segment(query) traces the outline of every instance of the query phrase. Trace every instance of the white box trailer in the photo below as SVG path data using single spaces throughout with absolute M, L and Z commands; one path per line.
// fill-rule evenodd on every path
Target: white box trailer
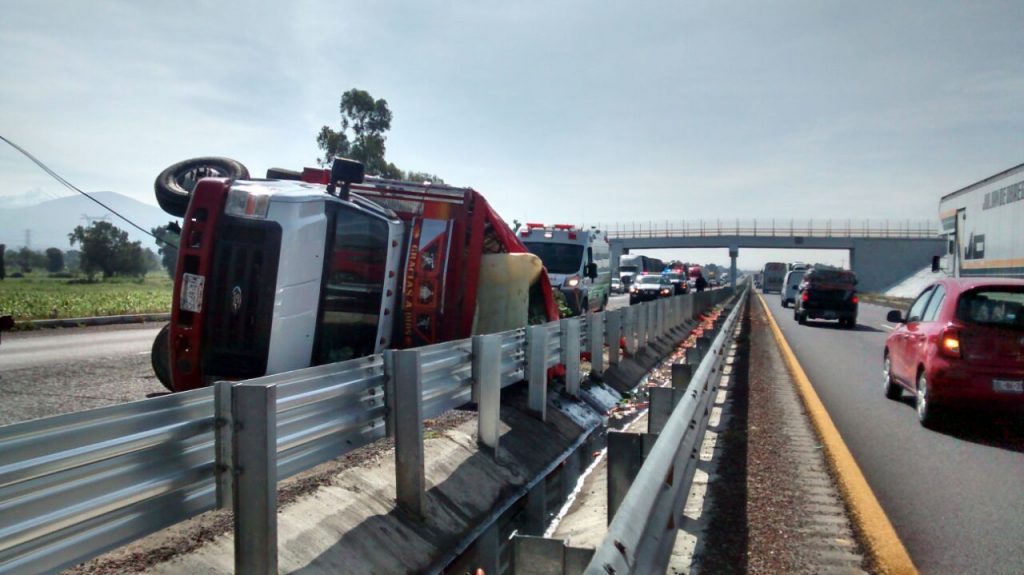
M 938 207 L 944 235 L 949 239 L 949 264 L 954 276 L 1024 277 L 1024 163 L 942 197 Z

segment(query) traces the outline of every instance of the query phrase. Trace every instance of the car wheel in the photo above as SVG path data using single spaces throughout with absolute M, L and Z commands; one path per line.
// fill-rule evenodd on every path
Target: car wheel
M 788 302 L 784 300 L 781 303 L 781 304 L 783 308 L 787 308 L 788 306 Z
M 882 380 L 883 390 L 886 398 L 894 400 L 900 399 L 902 395 L 902 389 L 898 383 L 892 378 L 891 369 L 891 360 L 888 353 L 884 357 L 883 363 Z
M 930 391 L 925 373 L 922 371 L 918 376 L 916 388 L 916 408 L 918 419 L 921 425 L 927 428 L 934 429 L 938 423 L 938 414 L 936 409 L 931 400 Z
M 169 324 L 166 324 L 158 333 L 152 345 L 151 352 L 151 364 L 155 374 L 161 384 L 170 391 L 174 392 L 171 375 L 170 362 Z
M 186 160 L 172 165 L 159 174 L 154 184 L 156 200 L 164 211 L 176 217 L 183 217 L 186 213 L 191 193 L 199 179 L 208 176 L 223 177 L 233 179 L 249 179 L 249 173 L 245 166 L 233 159 L 213 157 L 202 157 Z
M 806 325 L 807 321 L 807 317 L 806 313 L 799 313 L 797 317 L 797 320 L 800 325 Z
M 846 324 L 847 329 L 848 329 L 852 330 L 856 328 L 857 323 L 855 318 L 851 318 L 847 319 Z

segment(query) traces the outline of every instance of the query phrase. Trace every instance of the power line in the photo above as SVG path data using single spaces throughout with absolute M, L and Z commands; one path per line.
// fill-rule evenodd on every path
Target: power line
M 149 231 L 136 224 L 112 208 L 70 183 L 30 153 L 2 135 L 0 135 L 0 139 L 21 153 L 33 162 L 46 173 L 66 187 L 86 197 L 104 208 L 148 236 L 152 237 L 158 242 L 177 250 L 178 246 L 155 235 Z

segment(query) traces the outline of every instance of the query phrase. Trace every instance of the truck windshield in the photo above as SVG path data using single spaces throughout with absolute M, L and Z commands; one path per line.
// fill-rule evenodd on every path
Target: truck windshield
M 381 311 L 388 241 L 388 224 L 380 219 L 348 206 L 339 204 L 331 224 L 334 232 L 328 236 L 327 260 L 317 328 L 317 339 L 314 364 L 330 363 L 373 354 L 375 347 Z
M 546 242 L 525 242 L 527 249 L 540 258 L 549 273 L 560 274 L 570 274 L 579 272 L 582 263 L 583 253 L 583 246 L 579 244 L 569 244 Z

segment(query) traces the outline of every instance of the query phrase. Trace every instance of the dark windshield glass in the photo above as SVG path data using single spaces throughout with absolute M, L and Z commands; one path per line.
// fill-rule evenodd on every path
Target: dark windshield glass
M 560 274 L 570 274 L 579 272 L 581 267 L 583 255 L 583 246 L 579 244 L 569 244 L 546 242 L 525 242 L 527 249 L 540 258 L 549 273 Z
M 339 206 L 333 224 L 332 244 L 328 250 L 328 261 L 318 328 L 319 333 L 315 364 L 331 363 L 374 353 L 382 304 L 388 241 L 388 226 L 384 221 L 347 206 Z
M 957 316 L 960 320 L 974 323 L 1008 327 L 1024 330 L 1024 288 L 1012 288 L 1008 287 L 1004 289 L 984 289 L 967 292 L 961 295 L 957 307 Z
M 682 278 L 681 274 L 677 273 L 668 273 L 663 276 L 673 282 L 678 282 L 682 280 Z
M 847 284 L 852 284 L 855 280 L 855 276 L 851 271 L 841 270 L 815 269 L 805 278 L 810 282 L 830 283 Z

